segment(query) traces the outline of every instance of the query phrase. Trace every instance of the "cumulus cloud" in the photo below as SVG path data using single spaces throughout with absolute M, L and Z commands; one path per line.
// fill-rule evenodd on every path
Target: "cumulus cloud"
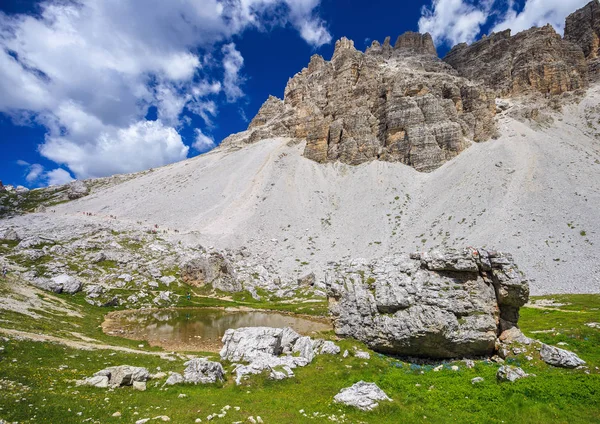
M 139 121 L 125 128 L 109 127 L 103 128 L 96 138 L 94 143 L 83 144 L 67 136 L 60 137 L 47 137 L 46 142 L 39 148 L 42 155 L 56 162 L 68 165 L 78 178 L 87 178 L 102 175 L 109 175 L 151 168 L 156 166 L 181 160 L 187 157 L 189 147 L 183 144 L 181 137 L 175 129 L 164 125 L 161 121 Z
M 566 17 L 573 12 L 587 4 L 590 0 L 528 0 L 521 12 L 517 12 L 514 2 L 510 1 L 508 9 L 500 21 L 495 26 L 493 30 L 495 32 L 501 31 L 507 29 L 511 29 L 513 34 L 530 28 L 535 26 L 540 27 L 549 23 L 561 34 L 564 30 L 564 25 Z
M 216 145 L 213 138 L 204 134 L 200 129 L 195 129 L 195 140 L 192 147 L 201 153 L 211 150 L 216 147 Z
M 61 168 L 57 168 L 50 171 L 46 174 L 47 180 L 47 184 L 51 186 L 54 185 L 63 185 L 74 181 L 71 175 L 65 170 Z
M 26 174 L 25 179 L 30 186 L 51 185 L 62 185 L 73 181 L 73 179 L 69 172 L 61 168 L 57 168 L 50 171 L 45 171 L 45 168 L 40 164 L 31 164 L 23 160 L 16 160 L 17 164 L 26 168 Z
M 244 78 L 240 76 L 240 71 L 244 64 L 244 60 L 240 52 L 236 48 L 235 43 L 228 43 L 221 48 L 224 55 L 223 63 L 224 73 L 224 78 L 223 85 L 225 93 L 229 102 L 233 102 L 243 96 L 243 92 L 241 88 Z
M 174 2 L 159 0 L 45 0 L 38 4 L 39 13 L 35 15 L 8 15 L 0 12 L 0 111 L 10 115 L 17 123 L 36 122 L 45 126 L 49 132 L 39 150 L 42 155 L 69 168 L 77 178 L 98 177 L 117 172 L 132 172 L 186 158 L 188 150 L 176 130 L 183 125 L 183 111 L 199 115 L 209 126 L 218 112 L 220 93 L 230 102 L 243 97 L 243 56 L 230 41 L 233 36 L 251 28 L 264 30 L 276 25 L 293 27 L 311 45 L 318 46 L 332 39 L 316 12 L 321 0 L 181 0 Z M 144 117 L 150 107 L 157 107 L 158 122 L 147 122 Z M 214 70 L 221 68 L 223 78 L 215 77 Z
M 480 35 L 482 27 L 488 24 L 492 25 L 492 32 L 498 32 L 510 28 L 514 34 L 535 26 L 540 27 L 550 23 L 558 32 L 563 33 L 565 19 L 571 13 L 587 4 L 590 0 L 527 0 L 521 6 L 514 0 L 432 0 L 431 5 L 422 7 L 422 15 L 419 21 L 419 32 L 430 32 L 437 44 L 444 44 L 452 46 L 462 42 L 472 43 Z
M 34 164 L 30 166 L 29 167 L 28 172 L 25 178 L 27 182 L 31 183 L 37 181 L 40 177 L 44 170 L 43 166 L 39 164 Z
M 429 32 L 437 44 L 442 44 L 455 45 L 462 42 L 470 43 L 474 41 L 481 29 L 488 19 L 491 6 L 490 1 L 485 1 L 475 5 L 467 0 L 433 0 L 430 7 L 424 6 L 422 9 L 422 15 L 419 21 L 419 31 L 423 33 Z

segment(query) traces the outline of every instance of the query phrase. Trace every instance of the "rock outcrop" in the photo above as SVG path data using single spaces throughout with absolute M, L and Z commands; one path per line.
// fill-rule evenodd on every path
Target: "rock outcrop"
M 94 374 L 93 376 L 77 382 L 78 385 L 87 385 L 101 388 L 127 386 L 131 386 L 136 382 L 145 382 L 150 379 L 150 372 L 145 368 L 125 365 L 106 368 Z
M 75 277 L 64 274 L 59 275 L 51 278 L 40 277 L 30 281 L 33 285 L 41 289 L 59 294 L 63 293 L 68 294 L 75 294 L 82 290 L 82 283 Z
M 437 59 L 437 51 L 432 37 L 429 33 L 423 34 L 412 32 L 406 32 L 398 37 L 394 46 L 394 49 L 407 50 L 419 54 L 434 55 Z
M 545 344 L 543 344 L 540 352 L 540 356 L 543 361 L 549 364 L 557 367 L 568 368 L 575 368 L 586 364 L 586 362 L 581 359 L 574 353 L 569 351 Z
M 463 43 L 455 46 L 443 60 L 459 71 L 460 75 L 475 81 L 480 80 L 503 96 L 516 96 L 532 93 L 541 93 L 545 95 L 554 95 L 582 88 L 587 85 L 588 69 L 584 56 L 578 45 L 562 39 L 550 24 L 540 28 L 533 28 L 511 36 L 512 31 L 508 30 L 485 37 L 471 45 Z
M 589 65 L 590 75 L 596 77 L 600 70 L 600 2 L 597 0 L 592 1 L 566 18 L 564 39 L 581 47 L 582 50 Z
M 238 292 L 242 290 L 242 286 L 236 277 L 234 267 L 225 256 L 217 252 L 210 252 L 202 255 L 183 264 L 181 271 L 182 280 L 191 285 L 202 286 L 209 284 L 216 289 L 225 292 Z
M 377 407 L 381 401 L 393 401 L 374 383 L 369 383 L 362 381 L 360 381 L 350 387 L 342 389 L 334 398 L 334 402 L 352 406 L 364 411 L 369 411 Z
M 186 383 L 199 384 L 210 384 L 224 381 L 225 377 L 225 372 L 222 366 L 219 362 L 210 361 L 204 358 L 195 358 L 183 364 L 187 367 L 184 372 L 183 378 Z
M 456 71 L 438 58 L 430 34 L 407 33 L 399 37 L 393 48 L 387 38 L 383 45 L 376 42 L 364 53 L 355 49 L 352 41 L 344 38 L 337 42 L 332 59 L 328 62 L 318 55 L 312 57 L 308 66 L 288 81 L 283 101 L 271 96 L 264 104 L 245 132 L 231 136 L 223 141 L 224 146 L 241 145 L 275 137 L 288 137 L 306 140 L 304 156 L 320 163 L 338 161 L 354 165 L 373 160 L 379 160 L 405 163 L 420 171 L 434 170 L 469 146 L 470 141 L 484 141 L 498 134 L 494 121 L 495 101 L 493 93 L 457 75 Z
M 370 262 L 358 260 L 337 266 L 336 271 L 326 277 L 329 306 L 336 334 L 345 337 L 353 337 L 364 342 L 372 349 L 384 353 L 435 358 L 446 358 L 488 355 L 494 352 L 497 337 L 504 331 L 517 325 L 520 307 L 527 302 L 529 294 L 528 282 L 514 264 L 510 255 L 492 251 L 468 248 L 460 252 L 456 251 L 421 253 L 383 258 Z
M 67 192 L 67 196 L 69 200 L 75 200 L 87 196 L 89 193 L 89 189 L 84 182 L 80 180 L 76 180 L 68 185 Z
M 504 382 L 513 382 L 519 379 L 525 378 L 530 376 L 524 370 L 518 367 L 512 366 L 501 366 L 498 370 L 496 376 L 499 381 Z
M 340 347 L 331 342 L 320 339 L 314 340 L 307 336 L 302 336 L 290 328 L 252 327 L 230 329 L 225 332 L 222 340 L 224 345 L 220 353 L 221 359 L 237 363 L 235 367 L 236 383 L 240 384 L 247 376 L 268 371 L 270 378 L 277 380 L 294 377 L 293 369 L 306 366 L 319 354 L 336 354 L 340 353 Z

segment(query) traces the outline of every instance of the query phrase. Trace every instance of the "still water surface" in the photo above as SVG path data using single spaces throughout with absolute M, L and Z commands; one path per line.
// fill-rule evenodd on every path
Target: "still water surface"
M 151 346 L 160 346 L 168 350 L 177 351 L 201 351 L 218 352 L 222 346 L 221 339 L 227 329 L 234 328 L 263 326 L 270 327 L 291 327 L 299 333 L 305 335 L 311 335 L 317 332 L 330 330 L 332 326 L 324 321 L 274 312 L 233 310 L 210 308 L 190 308 L 182 309 L 141 310 L 115 312 L 108 315 L 103 325 L 104 332 L 108 334 L 122 336 L 130 339 L 147 341 Z

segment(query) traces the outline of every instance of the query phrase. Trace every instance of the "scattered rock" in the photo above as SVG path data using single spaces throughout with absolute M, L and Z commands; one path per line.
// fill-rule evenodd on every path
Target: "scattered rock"
M 249 375 L 262 373 L 264 370 L 269 371 L 269 377 L 273 379 L 281 379 L 294 377 L 293 368 L 302 367 L 310 363 L 317 354 L 339 352 L 339 347 L 332 343 L 321 340 L 313 340 L 309 337 L 300 335 L 290 328 L 248 327 L 245 328 L 227 330 L 223 338 L 224 345 L 220 353 L 221 359 L 236 362 L 245 362 L 249 364 L 237 364 L 234 370 L 236 374 L 236 383 L 240 384 L 243 378 Z
M 149 379 L 150 375 L 149 371 L 146 368 L 124 365 L 120 366 L 110 367 L 95 373 L 93 377 L 85 379 L 82 384 L 90 385 L 91 380 L 100 384 L 105 379 L 108 379 L 107 385 L 111 387 L 128 386 L 132 386 L 134 382 L 145 382 Z M 98 380 L 93 378 L 98 377 Z
M 78 385 L 83 385 L 90 386 L 98 388 L 108 388 L 109 382 L 109 377 L 105 376 L 95 376 L 87 378 L 81 381 L 78 381 Z
M 481 377 L 476 377 L 471 380 L 472 385 L 473 384 L 476 384 L 481 383 L 485 380 Z
M 496 376 L 499 381 L 506 381 L 513 382 L 519 379 L 528 377 L 530 375 L 526 373 L 520 368 L 508 365 L 506 365 L 499 368 Z
M 540 356 L 543 361 L 549 364 L 557 367 L 570 368 L 575 368 L 582 365 L 586 364 L 586 362 L 579 358 L 575 353 L 559 348 L 555 347 L 545 344 L 543 344 L 540 352 Z
M 32 284 L 41 289 L 59 294 L 61 293 L 74 294 L 82 290 L 82 283 L 77 278 L 64 274 L 59 275 L 49 279 L 44 277 L 37 278 L 30 281 Z
M 341 403 L 346 405 L 353 406 L 364 411 L 368 411 L 377 407 L 380 401 L 392 401 L 375 383 L 368 383 L 360 380 L 359 382 L 350 387 L 342 389 L 334 398 L 334 402 Z
M 135 390 L 141 391 L 145 391 L 146 389 L 146 382 L 140 381 L 133 381 L 133 383 L 132 385 Z
M 171 372 L 165 383 L 165 385 L 174 385 L 182 383 L 186 380 L 184 378 L 181 374 L 173 372 Z
M 322 345 L 320 351 L 321 354 L 326 354 L 335 355 L 339 354 L 341 350 L 340 347 L 331 341 L 325 341 Z
M 357 358 L 368 360 L 370 359 L 370 354 L 367 352 L 359 350 L 354 353 L 354 356 Z

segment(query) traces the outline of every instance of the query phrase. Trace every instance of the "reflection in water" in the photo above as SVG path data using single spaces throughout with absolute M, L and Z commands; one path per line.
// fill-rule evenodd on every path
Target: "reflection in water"
M 270 327 L 291 327 L 299 333 L 307 335 L 316 332 L 330 330 L 331 326 L 322 322 L 276 313 L 253 311 L 228 311 L 217 309 L 197 308 L 193 309 L 163 310 L 159 311 L 129 311 L 113 315 L 105 330 L 109 334 L 119 333 L 129 338 L 140 340 L 146 340 L 152 345 L 159 345 L 171 350 L 191 350 L 218 351 L 221 347 L 221 339 L 226 330 L 232 328 L 265 326 Z

